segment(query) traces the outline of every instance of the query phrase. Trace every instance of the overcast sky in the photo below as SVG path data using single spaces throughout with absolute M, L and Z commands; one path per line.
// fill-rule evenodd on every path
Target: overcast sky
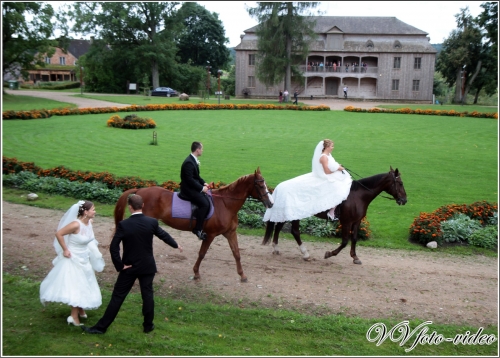
M 430 38 L 430 42 L 434 44 L 441 43 L 447 38 L 452 30 L 456 28 L 455 14 L 459 13 L 460 9 L 468 6 L 472 16 L 478 16 L 482 11 L 480 5 L 486 1 L 325 1 L 317 9 L 325 16 L 383 16 L 395 17 L 404 22 L 428 33 Z M 255 6 L 257 2 L 233 1 L 197 1 L 208 10 L 219 14 L 219 18 L 223 23 L 226 32 L 226 36 L 229 40 L 228 47 L 236 47 L 240 42 L 240 36 L 245 30 L 257 25 L 257 21 L 249 16 L 246 8 Z M 55 9 L 63 2 L 50 2 Z

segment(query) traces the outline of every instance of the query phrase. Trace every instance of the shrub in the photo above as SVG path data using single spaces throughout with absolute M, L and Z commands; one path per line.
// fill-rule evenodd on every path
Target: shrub
M 495 224 L 495 226 L 488 226 L 479 229 L 472 233 L 469 239 L 469 244 L 471 245 L 488 249 L 496 250 L 498 246 L 498 228 Z
M 481 224 L 476 220 L 471 219 L 466 215 L 462 213 L 458 213 L 448 220 L 441 222 L 442 235 L 440 238 L 439 243 L 441 243 L 441 239 L 446 242 L 451 243 L 460 241 L 464 242 L 468 242 L 468 238 L 472 235 L 473 232 L 481 228 Z
M 497 203 L 490 203 L 486 201 L 479 201 L 469 205 L 463 204 L 460 205 L 454 204 L 443 206 L 430 213 L 421 213 L 410 226 L 409 231 L 409 240 L 415 242 L 425 245 L 429 242 L 433 241 L 442 242 L 442 238 L 443 232 L 441 228 L 441 222 L 448 220 L 458 213 L 462 213 L 474 220 L 478 220 L 481 225 L 487 225 L 491 217 L 497 216 L 498 208 Z
M 112 127 L 130 129 L 139 129 L 156 128 L 156 123 L 150 118 L 145 118 L 139 117 L 135 114 L 125 116 L 122 120 L 118 115 L 113 115 L 107 122 L 107 127 Z

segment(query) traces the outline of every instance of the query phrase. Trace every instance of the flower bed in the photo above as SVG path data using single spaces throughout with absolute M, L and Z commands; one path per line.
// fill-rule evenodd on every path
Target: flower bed
M 52 116 L 79 115 L 124 112 L 152 111 L 173 110 L 222 110 L 226 109 L 231 110 L 285 110 L 308 111 L 329 111 L 330 107 L 324 105 L 314 106 L 302 106 L 288 105 L 282 106 L 271 104 L 259 104 L 255 105 L 249 104 L 210 104 L 204 103 L 190 104 L 152 104 L 141 106 L 134 105 L 120 108 L 116 107 L 90 108 L 71 108 L 47 110 L 19 111 L 6 111 L 2 113 L 2 119 L 6 120 L 13 119 L 29 119 L 46 118 Z
M 125 116 L 122 120 L 118 115 L 113 115 L 107 122 L 107 126 L 111 127 L 129 129 L 139 129 L 156 128 L 156 123 L 150 118 L 143 118 L 133 114 Z
M 444 110 L 418 109 L 413 110 L 409 108 L 389 109 L 374 108 L 368 109 L 364 109 L 351 106 L 344 107 L 344 111 L 352 112 L 373 113 L 383 113 L 406 114 L 433 115 L 442 116 L 472 117 L 477 118 L 491 118 L 498 119 L 498 113 L 483 113 L 475 111 L 470 113 L 466 111 L 464 112 L 458 112 L 454 110 L 450 110 L 448 111 Z
M 486 201 L 479 201 L 469 205 L 465 204 L 460 205 L 454 204 L 443 206 L 439 208 L 431 213 L 422 213 L 414 220 L 409 229 L 410 241 L 417 242 L 425 245 L 429 242 L 433 241 L 442 242 L 443 234 L 441 227 L 441 222 L 448 220 L 457 214 L 462 213 L 466 215 L 472 219 L 477 220 L 483 225 L 487 223 L 489 218 L 494 216 L 498 209 L 497 203 L 490 203 Z

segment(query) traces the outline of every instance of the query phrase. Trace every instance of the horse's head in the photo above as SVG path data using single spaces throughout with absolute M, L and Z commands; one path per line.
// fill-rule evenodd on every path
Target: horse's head
M 271 195 L 268 190 L 266 182 L 262 176 L 260 171 L 260 167 L 258 167 L 254 174 L 254 187 L 251 193 L 252 197 L 259 200 L 264 204 L 266 208 L 271 208 L 273 205 L 273 199 Z
M 403 183 L 401 179 L 401 174 L 398 169 L 394 170 L 393 169 L 391 165 L 390 170 L 390 172 L 389 172 L 392 177 L 393 182 L 391 186 L 387 192 L 394 197 L 398 205 L 405 205 L 407 201 L 407 197 Z

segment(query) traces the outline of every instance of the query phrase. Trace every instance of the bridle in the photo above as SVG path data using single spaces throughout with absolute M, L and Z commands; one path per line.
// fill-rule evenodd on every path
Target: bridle
M 401 199 L 399 196 L 399 192 L 397 189 L 397 179 L 401 177 L 399 176 L 395 176 L 394 172 L 391 172 L 393 178 L 393 182 L 390 188 L 391 190 L 394 186 L 395 190 L 397 197 L 398 195 L 397 199 L 393 197 L 389 197 L 384 195 L 378 195 L 381 197 L 390 200 L 395 200 L 397 201 Z M 358 180 L 353 180 L 355 181 L 361 186 L 371 192 L 373 192 L 373 190 L 369 188 L 368 188 L 364 185 Z M 361 177 L 358 175 L 345 167 L 343 168 L 351 174 L 351 177 L 353 173 L 354 174 L 359 177 Z

